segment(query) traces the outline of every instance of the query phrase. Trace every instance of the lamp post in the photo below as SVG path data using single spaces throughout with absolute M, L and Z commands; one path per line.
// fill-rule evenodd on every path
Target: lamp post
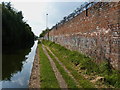
M 48 23 L 48 14 L 46 14 L 46 29 L 48 33 L 48 41 L 49 39 L 49 34 Z

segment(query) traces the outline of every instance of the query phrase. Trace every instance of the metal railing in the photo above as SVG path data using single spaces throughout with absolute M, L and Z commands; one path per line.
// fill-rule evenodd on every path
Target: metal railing
M 73 12 L 66 17 L 62 18 L 64 19 L 62 20 L 56 24 L 56 25 L 51 28 L 51 30 L 55 28 L 57 29 L 57 27 L 62 25 L 66 22 L 67 22 L 80 14 L 84 11 L 86 10 L 97 3 L 98 2 L 86 2 L 83 4 L 75 10 L 73 11 L 75 12 Z

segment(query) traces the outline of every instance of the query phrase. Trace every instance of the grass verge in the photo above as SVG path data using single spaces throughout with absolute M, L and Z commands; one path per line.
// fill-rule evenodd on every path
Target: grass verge
M 65 57 L 68 55 L 64 55 L 65 53 L 60 51 L 63 49 L 59 50 L 57 50 L 58 46 L 57 48 L 55 47 L 57 44 L 55 44 L 48 42 L 45 41 L 42 43 L 50 47 L 51 50 L 59 59 L 66 67 L 71 73 L 74 77 L 79 83 L 79 87 L 80 86 L 83 88 L 95 88 L 95 87 L 90 81 L 86 79 L 81 75 L 77 72 L 78 71 L 73 68 L 73 64 L 71 62 L 70 63 L 68 59 L 67 61 Z M 66 53 L 66 51 L 68 49 L 63 48 Z M 53 45 L 55 46 L 51 46 L 52 45 Z M 61 47 L 60 45 L 59 47 Z M 54 51 L 53 49 L 54 47 Z M 68 52 L 68 54 L 69 54 L 69 53 Z
M 54 57 L 49 51 L 47 48 L 46 49 L 48 53 L 55 63 L 57 68 L 58 68 L 59 71 L 62 75 L 68 86 L 68 88 L 79 88 L 81 87 L 77 87 L 76 83 L 74 81 L 68 74 L 64 69 L 57 61 Z
M 39 49 L 40 61 L 40 82 L 41 86 L 40 84 L 41 88 L 60 88 L 54 73 L 54 71 L 53 71 L 49 61 L 47 57 L 44 53 L 43 48 L 42 50 L 42 45 L 40 44 L 38 44 Z
M 50 47 L 51 51 L 55 54 L 72 74 L 76 79 L 78 79 L 81 84 L 81 85 L 83 88 L 90 87 L 94 87 L 88 80 L 88 82 L 85 80 L 84 79 L 80 74 L 77 73 L 79 72 L 72 67 L 76 67 L 79 66 L 79 70 L 80 70 L 84 71 L 82 73 L 84 72 L 84 74 L 91 75 L 91 74 L 96 75 L 98 75 L 104 77 L 104 84 L 108 86 L 108 88 L 110 84 L 111 85 L 115 87 L 116 88 L 120 88 L 120 72 L 112 69 L 109 64 L 108 62 L 104 62 L 100 64 L 99 65 L 94 62 L 94 59 L 92 59 L 76 51 L 71 51 L 60 45 L 50 41 L 45 41 L 47 40 L 43 41 L 44 44 Z

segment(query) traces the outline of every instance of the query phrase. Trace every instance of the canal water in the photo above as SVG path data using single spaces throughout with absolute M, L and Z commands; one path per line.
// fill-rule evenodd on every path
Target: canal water
M 0 83 L 2 83 L 2 88 L 28 88 L 28 85 L 29 81 L 32 68 L 33 63 L 36 50 L 37 45 L 37 41 L 36 40 L 32 48 L 27 49 L 19 51 L 18 53 L 14 54 L 2 55 L 2 81 L 1 79 Z

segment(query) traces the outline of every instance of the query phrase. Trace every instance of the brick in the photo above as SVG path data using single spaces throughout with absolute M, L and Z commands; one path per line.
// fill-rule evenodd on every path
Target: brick
M 84 11 L 80 14 L 64 24 L 60 26 L 56 29 L 51 30 L 50 33 L 50 40 L 51 40 L 64 46 L 69 49 L 74 50 L 76 50 L 85 54 L 96 59 L 97 62 L 103 61 L 107 59 L 107 61 L 108 59 L 113 67 L 113 68 L 118 69 L 120 70 L 120 21 L 120 17 L 119 13 L 120 9 L 120 3 L 114 2 L 100 2 L 96 4 L 88 9 L 88 16 L 86 16 L 86 12 Z M 47 34 L 45 37 L 47 38 Z

